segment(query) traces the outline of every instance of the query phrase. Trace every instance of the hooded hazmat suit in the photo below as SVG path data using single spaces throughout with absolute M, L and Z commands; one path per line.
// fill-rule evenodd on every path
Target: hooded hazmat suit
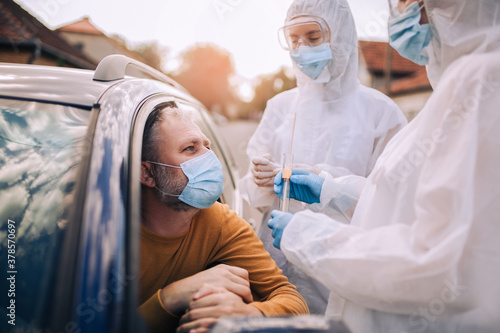
M 360 85 L 357 78 L 358 64 L 357 36 L 353 18 L 346 0 L 295 0 L 288 11 L 285 23 L 298 16 L 305 15 L 313 15 L 323 18 L 329 26 L 331 34 L 331 47 L 333 58 L 315 80 L 308 78 L 292 61 L 298 87 L 280 94 L 269 100 L 262 119 L 248 145 L 247 154 L 250 159 L 268 154 L 279 164 L 284 153 L 288 153 L 289 149 L 295 112 L 296 116 L 292 155 L 294 163 L 306 164 L 318 170 L 322 170 L 335 177 L 353 174 L 365 177 L 370 173 L 376 161 L 389 139 L 407 123 L 406 119 L 394 102 L 378 91 Z M 328 289 L 306 275 L 300 270 L 289 264 L 281 252 L 272 246 L 273 239 L 266 225 L 271 210 L 279 207 L 279 200 L 272 187 L 260 187 L 255 184 L 251 172 L 239 181 L 242 195 L 250 204 L 264 212 L 263 225 L 258 231 L 261 239 L 273 258 L 306 300 L 312 314 L 323 314 L 328 300 Z M 302 210 L 304 205 L 291 199 L 289 211 L 296 212 Z
M 361 187 L 361 194 L 349 225 L 308 210 L 296 213 L 283 231 L 280 248 L 290 261 L 326 285 L 331 291 L 327 315 L 344 321 L 353 332 L 461 332 L 498 332 L 500 328 L 500 111 L 500 0 L 423 0 L 434 38 L 427 50 L 430 60 L 427 68 L 434 92 L 419 115 L 390 141 L 367 179 L 352 177 L 324 181 L 320 204 L 310 206 L 316 209 L 338 207 L 334 202 L 343 199 L 344 187 L 349 182 Z M 352 200 L 354 191 L 345 195 Z

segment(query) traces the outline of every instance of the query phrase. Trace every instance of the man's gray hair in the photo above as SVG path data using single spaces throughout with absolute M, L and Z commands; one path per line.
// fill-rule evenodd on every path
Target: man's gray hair
M 186 120 L 190 120 L 194 122 L 197 118 L 194 112 L 190 110 L 183 110 L 176 107 L 174 103 L 170 102 L 157 105 L 149 115 L 145 125 L 143 134 L 142 157 L 142 161 L 158 161 L 158 156 L 157 145 L 159 140 L 162 140 L 158 130 L 161 123 L 169 118 L 173 118 Z

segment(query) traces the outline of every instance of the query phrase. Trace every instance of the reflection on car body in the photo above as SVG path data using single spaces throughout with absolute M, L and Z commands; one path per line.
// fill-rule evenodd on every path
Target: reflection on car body
M 90 71 L 26 65 L 0 64 L 0 237 L 0 260 L 5 264 L 10 257 L 7 250 L 8 220 L 15 222 L 15 262 L 14 277 L 15 295 L 9 298 L 3 297 L 0 312 L 3 318 L 9 318 L 11 298 L 15 301 L 14 318 L 15 326 L 3 319 L 0 324 L 1 332 L 139 332 L 145 329 L 136 313 L 136 297 L 139 243 L 140 197 L 139 169 L 143 127 L 149 113 L 159 103 L 169 103 L 200 114 L 199 126 L 212 142 L 212 148 L 221 161 L 224 169 L 224 192 L 220 200 L 241 214 L 241 201 L 235 184 L 238 177 L 232 157 L 216 134 L 215 126 L 203 106 L 172 80 L 157 72 L 122 56 L 111 56 L 101 62 L 95 73 Z M 125 77 L 124 72 L 130 63 L 152 78 Z M 2 292 L 6 292 L 12 284 L 3 278 L 1 285 Z

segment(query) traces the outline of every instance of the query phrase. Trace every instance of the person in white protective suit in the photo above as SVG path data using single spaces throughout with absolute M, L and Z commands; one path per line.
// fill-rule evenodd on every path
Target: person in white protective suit
M 310 209 L 293 214 L 274 211 L 268 224 L 273 230 L 274 242 L 291 262 L 326 285 L 331 290 L 327 316 L 343 321 L 353 332 L 437 332 L 442 333 L 499 332 L 500 328 L 500 96 L 500 0 L 424 0 L 420 1 L 391 1 L 392 14 L 389 23 L 390 42 L 403 56 L 426 65 L 434 91 L 420 114 L 390 141 L 368 178 L 349 176 L 334 179 L 326 173 L 316 175 L 305 170 L 292 170 L 290 196 L 308 203 Z M 349 225 L 327 215 L 340 212 L 352 217 Z M 276 193 L 281 196 L 282 184 L 279 174 L 276 178 Z
M 328 298 L 328 289 L 288 263 L 283 254 L 272 246 L 273 238 L 265 224 L 269 218 L 269 212 L 279 206 L 279 201 L 273 191 L 273 180 L 282 164 L 282 155 L 289 152 L 295 113 L 296 117 L 292 154 L 295 165 L 318 173 L 322 170 L 334 177 L 352 174 L 366 176 L 371 172 L 376 160 L 391 137 L 408 122 L 394 102 L 376 90 L 360 85 L 357 78 L 358 64 L 357 36 L 353 18 L 346 0 L 296 0 L 291 4 L 286 17 L 285 26 L 279 30 L 281 46 L 290 53 L 298 87 L 280 94 L 269 100 L 262 119 L 247 147 L 247 154 L 251 162 L 249 173 L 240 180 L 240 188 L 244 199 L 263 213 L 264 228 L 257 227 L 259 236 L 275 261 L 306 300 L 312 314 L 324 314 Z M 292 200 L 288 209 L 294 212 L 302 210 L 303 204 Z

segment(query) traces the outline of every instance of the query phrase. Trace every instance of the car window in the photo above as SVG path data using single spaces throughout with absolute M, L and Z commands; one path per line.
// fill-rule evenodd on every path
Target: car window
M 67 222 L 67 213 L 74 192 L 77 170 L 85 144 L 85 139 L 90 117 L 90 111 L 69 106 L 11 99 L 0 99 L 0 259 L 3 265 L 7 264 L 6 272 L 10 280 L 2 279 L 1 283 L 3 292 L 12 291 L 2 299 L 0 314 L 9 321 L 9 314 L 13 311 L 7 307 L 14 302 L 16 329 L 27 325 L 39 326 L 51 304 L 50 293 L 54 279 L 55 260 Z
M 195 122 L 200 128 L 203 133 L 208 137 L 211 142 L 211 149 L 219 159 L 222 165 L 224 177 L 223 186 L 224 190 L 219 200 L 223 203 L 228 204 L 230 208 L 239 213 L 241 212 L 241 205 L 239 202 L 240 199 L 236 193 L 234 180 L 236 169 L 233 169 L 233 162 L 229 153 L 221 142 L 220 138 L 216 134 L 216 129 L 214 124 L 210 120 L 210 116 L 206 110 L 200 106 L 186 101 L 176 99 L 168 98 L 161 96 L 155 96 L 142 105 L 139 114 L 142 119 L 138 124 L 144 124 L 149 113 L 156 107 L 161 104 L 167 104 L 173 107 L 178 107 L 179 109 L 193 112 Z M 142 140 L 142 135 L 143 128 L 139 125 L 141 137 Z M 143 146 L 141 140 L 140 146 Z M 138 146 L 136 150 L 140 150 Z

